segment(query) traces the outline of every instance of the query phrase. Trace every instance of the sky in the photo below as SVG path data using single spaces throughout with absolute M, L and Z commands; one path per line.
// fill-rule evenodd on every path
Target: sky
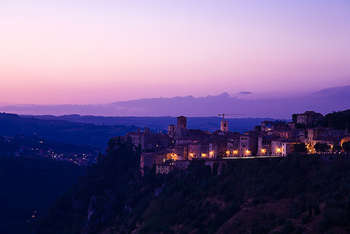
M 0 103 L 25 104 L 94 104 L 141 98 L 183 96 L 188 95 L 201 96 L 212 95 L 227 92 L 231 94 L 246 91 L 257 93 L 276 93 L 291 94 L 313 91 L 324 88 L 350 84 L 350 0 L 344 0 L 175 0 L 73 0 L 0 0 Z

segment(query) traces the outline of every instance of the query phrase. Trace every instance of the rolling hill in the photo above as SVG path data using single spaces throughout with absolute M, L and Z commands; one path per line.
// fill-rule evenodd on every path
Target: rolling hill
M 240 97 L 230 96 L 227 92 L 216 96 L 199 97 L 187 96 L 183 97 L 142 99 L 126 101 L 97 105 L 9 105 L 0 107 L 0 111 L 30 115 L 68 115 L 72 114 L 110 116 L 174 116 L 183 115 L 196 117 L 197 116 L 217 116 L 218 113 L 234 113 L 240 117 L 281 118 L 285 119 L 290 117 L 294 112 L 303 112 L 311 109 L 318 112 L 324 113 L 346 109 L 350 108 L 350 103 L 346 100 L 350 100 L 350 86 L 329 88 L 312 93 L 293 97 L 283 97 L 246 99 Z

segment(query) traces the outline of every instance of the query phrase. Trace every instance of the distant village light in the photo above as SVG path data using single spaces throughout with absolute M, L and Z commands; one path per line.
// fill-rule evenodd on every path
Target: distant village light
M 169 153 L 167 157 L 168 160 L 174 160 L 174 161 L 178 160 L 178 155 L 175 153 Z
M 281 153 L 282 149 L 281 151 L 281 148 L 277 148 L 276 151 L 277 153 Z
M 207 154 L 206 153 L 202 153 L 201 156 L 201 157 L 206 158 L 207 156 Z
M 172 159 L 176 161 L 177 159 L 178 161 L 178 155 L 174 153 L 172 155 Z
M 233 153 L 234 155 L 238 155 L 238 150 L 234 150 Z
M 210 151 L 209 154 L 209 155 L 211 158 L 214 157 L 214 153 L 216 153 L 214 151 Z
M 230 152 L 231 153 L 228 149 L 226 152 L 226 156 L 230 156 Z
M 264 154 L 266 153 L 266 149 L 261 149 L 261 153 Z
M 251 153 L 251 151 L 247 149 L 245 152 L 246 155 L 250 155 Z

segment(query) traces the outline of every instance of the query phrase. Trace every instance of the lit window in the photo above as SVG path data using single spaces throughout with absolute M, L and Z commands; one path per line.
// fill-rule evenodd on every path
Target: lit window
M 214 151 L 210 151 L 209 154 L 210 157 L 214 157 Z

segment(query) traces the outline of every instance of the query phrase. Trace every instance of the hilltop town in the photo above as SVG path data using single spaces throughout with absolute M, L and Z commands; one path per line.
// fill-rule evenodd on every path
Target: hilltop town
M 97 162 L 79 184 L 75 191 L 66 194 L 58 203 L 54 210 L 38 224 L 39 233 L 224 233 L 349 233 L 349 222 L 350 212 L 348 208 L 350 187 L 349 154 L 350 138 L 348 128 L 350 124 L 350 110 L 323 115 L 313 112 L 292 115 L 292 121 L 264 121 L 250 131 L 243 133 L 237 133 L 229 131 L 227 119 L 222 119 L 217 131 L 212 132 L 190 129 L 187 124 L 187 117 L 179 116 L 176 125 L 170 125 L 167 131 L 159 133 L 147 129 L 129 133 L 122 137 L 116 137 L 110 140 L 105 154 L 98 158 Z
M 291 122 L 279 121 L 263 121 L 261 124 L 250 131 L 243 133 L 233 132 L 229 131 L 228 120 L 222 116 L 219 130 L 212 132 L 187 128 L 187 118 L 183 116 L 177 117 L 177 125 L 169 125 L 167 133 L 153 133 L 149 128 L 145 128 L 144 131 L 131 132 L 124 136 L 123 140 L 130 140 L 134 146 L 141 148 L 141 163 L 140 167 L 142 172 L 147 168 L 156 167 L 156 172 L 162 174 L 166 174 L 174 168 L 186 168 L 191 160 L 203 159 L 208 162 L 233 159 L 238 159 L 276 157 L 284 157 L 295 152 L 299 153 L 316 154 L 339 154 L 344 152 L 344 144 L 350 141 L 350 136 L 348 128 L 339 128 L 327 125 L 326 117 L 319 113 L 310 111 L 300 114 L 293 114 Z

